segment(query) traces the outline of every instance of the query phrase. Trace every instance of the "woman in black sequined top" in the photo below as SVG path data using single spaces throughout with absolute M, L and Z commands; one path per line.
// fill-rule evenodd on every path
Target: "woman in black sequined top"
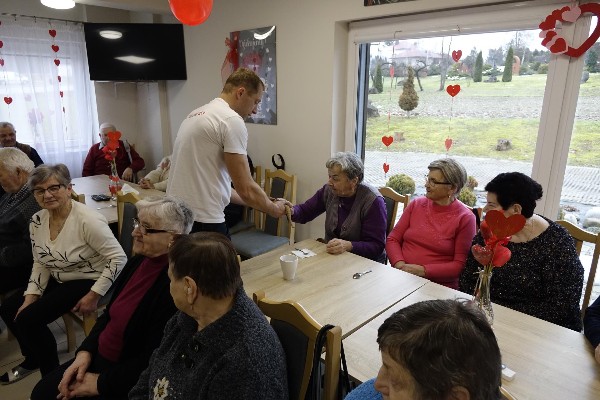
M 491 298 L 493 302 L 576 331 L 581 331 L 582 327 L 579 304 L 583 283 L 583 269 L 570 234 L 562 227 L 549 219 L 533 213 L 537 200 L 541 198 L 543 193 L 542 187 L 536 181 L 521 173 L 514 172 L 498 174 L 485 188 L 487 192 L 487 203 L 483 211 L 496 210 L 502 211 L 506 217 L 516 214 L 522 214 L 528 220 L 522 230 L 512 236 L 506 247 L 512 252 L 510 260 L 501 267 L 494 269 L 491 285 Z M 460 290 L 470 294 L 474 293 L 478 270 L 482 267 L 470 252 L 465 267 L 460 277 Z M 473 244 L 485 245 L 482 236 L 479 232 L 473 240 Z

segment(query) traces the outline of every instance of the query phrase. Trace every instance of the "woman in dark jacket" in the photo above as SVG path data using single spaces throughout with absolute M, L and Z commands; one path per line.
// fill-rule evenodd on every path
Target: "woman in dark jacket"
M 31 396 L 32 400 L 59 398 L 87 397 L 95 399 L 126 399 L 129 391 L 136 383 L 140 374 L 148 365 L 150 356 L 161 340 L 165 324 L 177 310 L 169 293 L 168 262 L 168 248 L 175 235 L 189 233 L 193 222 L 193 213 L 182 201 L 168 197 L 144 200 L 137 202 L 138 218 L 134 223 L 134 243 L 133 250 L 136 256 L 129 260 L 115 283 L 113 296 L 105 311 L 77 351 L 75 359 L 64 364 L 41 380 L 34 389 Z

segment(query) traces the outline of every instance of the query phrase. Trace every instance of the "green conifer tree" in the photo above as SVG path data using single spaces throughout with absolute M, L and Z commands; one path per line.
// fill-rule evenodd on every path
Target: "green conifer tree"
M 378 94 L 383 92 L 383 79 L 381 66 L 382 65 L 378 64 L 376 70 L 374 85 L 377 90 L 378 90 Z
M 475 63 L 474 71 L 473 76 L 473 81 L 476 82 L 480 82 L 482 81 L 483 61 L 482 52 L 480 51 L 477 56 Z
M 418 106 L 419 100 L 418 94 L 415 90 L 414 85 L 414 70 L 411 66 L 407 68 L 408 75 L 406 80 L 403 86 L 403 90 L 399 98 L 399 105 L 402 110 L 406 111 L 408 116 L 410 115 L 410 111 L 414 110 Z
M 507 53 L 506 59 L 505 61 L 504 70 L 502 78 L 502 82 L 511 82 L 512 80 L 512 71 L 514 52 L 512 47 L 510 47 Z

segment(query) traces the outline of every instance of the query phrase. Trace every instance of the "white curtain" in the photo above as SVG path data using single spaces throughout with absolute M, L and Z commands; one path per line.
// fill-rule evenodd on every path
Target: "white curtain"
M 15 126 L 18 142 L 28 144 L 35 148 L 45 163 L 63 163 L 67 165 L 73 178 L 81 176 L 83 161 L 98 129 L 98 121 L 95 92 L 89 76 L 83 26 L 79 23 L 13 16 L 0 16 L 0 39 L 3 43 L 0 52 L 0 94 L 0 121 L 9 121 Z

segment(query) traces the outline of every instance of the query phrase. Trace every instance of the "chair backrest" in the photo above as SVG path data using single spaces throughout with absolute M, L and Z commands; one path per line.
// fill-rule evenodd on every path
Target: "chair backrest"
M 273 198 L 284 198 L 294 204 L 296 203 L 297 178 L 295 175 L 291 175 L 280 169 L 273 171 L 265 169 L 265 191 L 267 195 Z M 262 227 L 265 233 L 275 236 L 281 236 L 283 218 L 274 218 L 265 213 L 262 219 Z M 295 224 L 290 219 L 286 219 L 287 223 L 287 233 L 285 236 L 289 237 L 289 243 L 293 245 L 295 234 Z
M 410 200 L 410 195 L 402 195 L 398 193 L 393 189 L 389 187 L 380 187 L 379 191 L 383 197 L 386 206 L 387 222 L 387 226 L 386 233 L 389 234 L 393 228 L 395 224 L 396 219 L 398 210 L 398 204 L 401 203 L 403 204 L 403 211 L 407 207 Z
M 285 353 L 287 366 L 289 395 L 289 400 L 304 400 L 308 390 L 314 353 L 314 348 L 318 332 L 321 327 L 300 304 L 291 301 L 279 302 L 266 299 L 264 291 L 259 291 L 253 294 L 254 301 L 266 316 L 270 318 L 272 326 L 279 338 Z M 325 358 L 324 373 L 325 377 L 323 391 L 325 400 L 332 400 L 337 398 L 337 390 L 339 383 L 341 340 L 342 333 L 340 326 L 336 326 L 327 332 L 325 348 Z
M 83 204 L 85 204 L 85 194 L 78 194 L 73 191 L 71 193 L 71 198 L 74 200 Z
M 244 221 L 249 222 L 251 221 L 254 222 L 255 228 L 259 229 L 261 222 L 261 217 L 260 219 L 261 214 L 259 210 L 250 208 L 245 206 L 244 213 Z M 262 166 L 254 166 L 254 170 L 251 172 L 256 183 L 261 187 L 262 181 Z
M 501 385 L 500 389 L 502 400 L 517 400 L 517 398 L 515 396 L 502 386 Z
M 588 242 L 594 244 L 594 250 L 589 273 L 587 279 L 581 310 L 583 316 L 589 304 L 600 254 L 600 234 L 595 234 L 582 229 L 568 221 L 564 220 L 558 220 L 556 222 L 566 228 L 574 240 L 577 252 L 580 256 L 583 242 Z
M 135 206 L 135 203 L 140 200 L 140 197 L 134 193 L 122 194 L 122 192 L 118 192 L 117 197 L 118 232 L 118 240 L 128 258 L 133 255 L 133 239 L 131 235 L 133 231 L 133 218 L 137 218 L 137 210 Z
M 480 227 L 481 220 L 483 213 L 483 208 L 479 207 L 471 207 L 472 211 L 475 216 L 476 220 L 476 228 L 479 229 Z

